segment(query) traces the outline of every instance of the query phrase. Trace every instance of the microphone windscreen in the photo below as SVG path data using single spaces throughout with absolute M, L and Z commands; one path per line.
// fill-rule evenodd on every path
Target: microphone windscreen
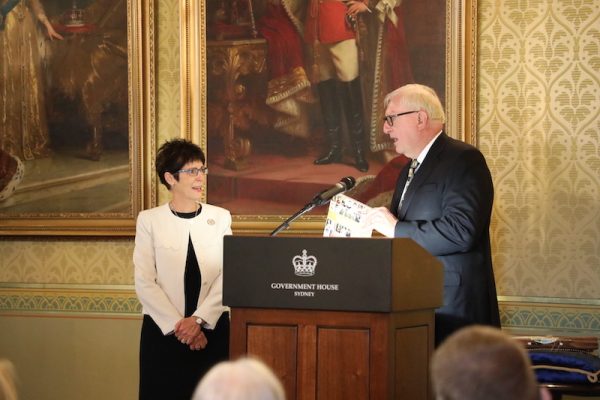
M 342 178 L 341 181 L 345 186 L 346 190 L 348 190 L 354 187 L 356 182 L 355 178 L 351 176 L 349 176 Z

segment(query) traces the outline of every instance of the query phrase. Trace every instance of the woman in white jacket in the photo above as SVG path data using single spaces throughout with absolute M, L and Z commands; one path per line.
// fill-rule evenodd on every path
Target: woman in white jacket
M 223 236 L 231 234 L 231 215 L 227 210 L 200 202 L 207 171 L 204 154 L 200 147 L 188 141 L 178 139 L 164 143 L 158 151 L 156 159 L 156 171 L 160 180 L 170 191 L 172 201 L 152 209 L 143 211 L 138 215 L 134 250 L 135 286 L 137 295 L 143 307 L 143 319 L 140 343 L 140 399 L 190 399 L 198 381 L 208 369 L 220 361 L 228 358 L 229 324 L 229 313 L 222 303 Z

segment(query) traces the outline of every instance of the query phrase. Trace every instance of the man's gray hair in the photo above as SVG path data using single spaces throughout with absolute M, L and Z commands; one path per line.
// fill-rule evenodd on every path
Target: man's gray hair
M 428 115 L 430 119 L 445 123 L 445 115 L 444 108 L 434 89 L 427 86 L 419 84 L 407 84 L 387 94 L 384 100 L 384 109 L 387 109 L 388 105 L 393 101 L 406 106 L 408 109 L 417 111 L 424 110 Z
M 225 361 L 218 364 L 211 369 L 202 379 L 197 387 L 191 400 L 285 400 L 285 393 L 282 384 L 269 367 L 260 360 L 252 358 L 242 358 L 235 361 Z
M 431 360 L 431 370 L 432 384 L 437 400 L 538 400 L 540 394 L 534 372 L 531 367 L 531 363 L 524 347 L 500 329 L 486 326 L 473 325 L 461 329 L 454 333 L 437 348 Z

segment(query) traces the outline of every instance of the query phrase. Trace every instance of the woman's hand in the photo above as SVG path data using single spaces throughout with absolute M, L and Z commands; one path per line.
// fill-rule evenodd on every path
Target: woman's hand
M 56 39 L 63 40 L 63 36 L 56 32 L 56 31 L 50 22 L 47 19 L 43 22 L 46 28 L 47 32 L 48 35 L 51 40 Z
M 196 321 L 198 317 L 192 316 L 190 317 L 184 318 L 176 323 L 174 333 L 176 337 L 181 343 L 186 344 L 192 344 L 198 335 L 202 334 L 203 335 L 200 326 Z
M 190 349 L 193 350 L 201 350 L 205 348 L 207 344 L 207 339 L 205 335 L 204 336 L 204 332 L 200 331 L 200 333 L 189 345 Z

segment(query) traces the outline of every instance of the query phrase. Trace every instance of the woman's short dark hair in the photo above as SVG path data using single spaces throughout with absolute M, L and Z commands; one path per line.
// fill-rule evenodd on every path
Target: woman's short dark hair
M 156 171 L 161 183 L 170 189 L 170 185 L 166 181 L 164 176 L 166 172 L 170 172 L 178 181 L 178 176 L 176 172 L 189 162 L 198 161 L 205 163 L 205 155 L 201 148 L 197 145 L 185 139 L 175 139 L 167 141 L 158 149 L 155 164 Z

